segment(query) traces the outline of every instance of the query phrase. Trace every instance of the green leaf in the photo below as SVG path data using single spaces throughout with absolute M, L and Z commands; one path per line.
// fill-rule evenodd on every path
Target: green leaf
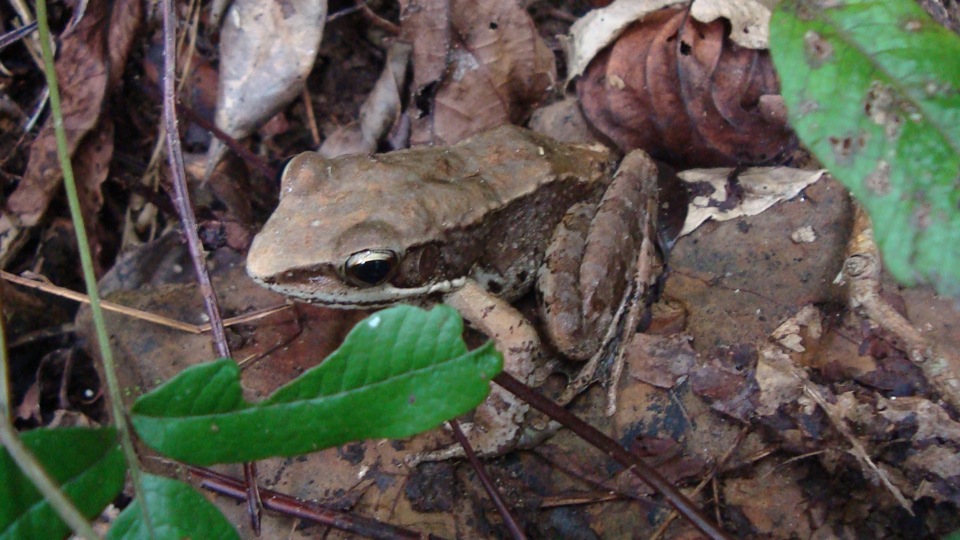
M 55 429 L 40 429 L 24 432 L 21 436 L 24 443 L 42 464 L 47 472 L 73 502 L 79 511 L 89 519 L 96 517 L 123 489 L 126 465 L 118 445 L 115 429 L 109 428 L 92 429 L 84 428 L 59 428 Z M 0 539 L 57 539 L 65 537 L 69 531 L 68 527 L 18 467 L 4 448 L 0 448 Z
M 445 305 L 428 311 L 408 306 L 399 306 L 378 312 L 361 322 L 350 332 L 342 346 L 318 366 L 277 391 L 269 399 L 252 405 L 243 400 L 237 364 L 227 359 L 188 368 L 157 389 L 140 397 L 132 408 L 132 420 L 142 441 L 174 459 L 199 465 L 256 460 L 271 456 L 288 456 L 315 451 L 352 441 L 373 438 L 401 438 L 428 430 L 477 406 L 489 393 L 489 380 L 502 369 L 502 358 L 490 342 L 469 353 L 462 339 L 463 323 L 456 311 Z
M 862 202 L 872 218 L 875 238 L 890 272 L 903 283 L 930 282 L 943 294 L 960 295 L 960 131 L 960 38 L 934 22 L 912 0 L 852 0 L 825 2 L 806 0 L 787 0 L 778 6 L 771 21 L 770 50 L 781 80 L 783 96 L 796 132 L 818 159 Z
M 190 486 L 180 481 L 148 474 L 143 474 L 142 479 L 144 495 L 149 512 L 150 528 L 146 527 L 141 509 L 142 500 L 135 499 L 116 519 L 106 537 L 110 540 L 128 539 L 135 540 L 150 538 L 155 540 L 210 539 L 240 539 L 233 527 L 214 505 Z

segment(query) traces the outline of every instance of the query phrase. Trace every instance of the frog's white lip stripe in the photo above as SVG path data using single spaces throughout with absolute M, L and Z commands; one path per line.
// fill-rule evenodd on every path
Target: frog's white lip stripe
M 378 287 L 369 289 L 353 289 L 340 294 L 331 294 L 311 290 L 307 287 L 277 283 L 273 283 L 254 278 L 256 282 L 281 294 L 310 303 L 341 309 L 354 309 L 383 307 L 404 301 L 439 293 L 446 293 L 461 288 L 466 283 L 466 278 L 462 277 L 456 279 L 444 281 L 420 287 L 408 288 L 399 288 L 391 286 Z

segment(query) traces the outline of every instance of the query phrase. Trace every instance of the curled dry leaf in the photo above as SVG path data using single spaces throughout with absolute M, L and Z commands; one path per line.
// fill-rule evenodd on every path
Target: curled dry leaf
M 543 100 L 556 81 L 555 61 L 552 53 L 540 37 L 528 13 L 514 0 L 475 2 L 453 0 L 446 9 L 442 3 L 412 1 L 405 5 L 401 16 L 402 34 L 414 45 L 414 76 L 413 101 L 419 107 L 412 125 L 411 144 L 453 144 L 466 137 L 506 123 L 521 123 L 529 113 L 531 108 Z
M 284 107 L 299 94 L 313 65 L 323 33 L 327 10 L 327 0 L 290 0 L 283 2 L 262 2 L 258 0 L 236 0 L 227 13 L 221 35 L 220 83 L 215 121 L 217 127 L 234 138 L 245 137 Z M 223 155 L 226 148 L 216 139 L 210 146 L 207 171 L 211 172 Z
M 112 3 L 104 0 L 92 0 L 87 3 L 81 19 L 67 29 L 60 39 L 59 55 L 56 64 L 68 151 L 76 163 L 76 176 L 84 217 L 96 250 L 98 237 L 93 228 L 103 201 L 100 186 L 107 177 L 113 149 L 113 126 L 105 111 L 107 93 L 120 85 L 124 67 L 135 37 L 142 22 L 142 1 L 124 0 Z M 10 260 L 19 247 L 24 230 L 39 223 L 53 198 L 58 194 L 63 176 L 58 160 L 52 117 L 44 125 L 32 145 L 24 178 L 9 198 L 0 221 L 0 266 Z
M 619 0 L 603 8 L 590 11 L 572 25 L 568 39 L 564 42 L 568 68 L 567 83 L 582 74 L 594 58 L 621 35 L 627 27 L 649 14 L 666 7 L 685 3 L 684 0 Z
M 593 10 L 577 21 L 571 28 L 569 38 L 565 42 L 568 69 L 567 82 L 580 75 L 600 51 L 615 41 L 630 24 L 641 20 L 647 15 L 668 6 L 690 5 L 690 15 L 697 21 L 708 23 L 722 17 L 730 21 L 731 27 L 730 39 L 735 43 L 746 48 L 765 49 L 767 45 L 772 5 L 778 0 L 695 0 L 691 3 L 685 0 L 618 0 L 601 9 Z
M 777 80 L 768 52 L 744 48 L 730 40 L 724 19 L 706 23 L 693 20 L 686 9 L 672 8 L 656 11 L 627 29 L 613 45 L 594 58 L 577 87 L 584 112 L 593 125 L 625 150 L 643 148 L 654 156 L 680 166 L 716 166 L 769 162 L 795 146 L 795 138 L 787 126 Z

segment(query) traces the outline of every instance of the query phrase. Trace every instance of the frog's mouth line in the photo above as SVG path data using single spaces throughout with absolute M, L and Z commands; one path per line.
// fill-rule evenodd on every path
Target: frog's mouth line
M 309 303 L 321 305 L 337 309 L 362 309 L 386 307 L 397 303 L 416 300 L 435 294 L 443 294 L 462 288 L 467 280 L 464 276 L 452 280 L 448 280 L 419 287 L 407 288 L 398 288 L 388 284 L 368 289 L 348 288 L 334 292 L 325 292 L 313 289 L 308 285 L 297 285 L 264 281 L 257 278 L 252 278 L 258 283 L 281 294 Z

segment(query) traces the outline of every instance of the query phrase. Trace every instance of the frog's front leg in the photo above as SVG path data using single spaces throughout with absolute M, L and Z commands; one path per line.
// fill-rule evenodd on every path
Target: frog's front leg
M 463 287 L 446 295 L 444 302 L 458 310 L 465 320 L 482 333 L 493 339 L 504 358 L 504 369 L 516 378 L 527 384 L 531 383 L 535 365 L 534 359 L 540 348 L 540 341 L 535 329 L 523 315 L 507 302 L 495 296 L 473 281 L 468 279 Z M 474 411 L 474 422 L 461 425 L 475 451 L 481 455 L 496 455 L 512 449 L 519 438 L 521 425 L 529 406 L 524 402 L 498 385 L 493 384 L 488 398 Z M 443 449 L 415 457 L 413 461 L 436 461 L 464 456 L 461 445 L 454 445 Z

